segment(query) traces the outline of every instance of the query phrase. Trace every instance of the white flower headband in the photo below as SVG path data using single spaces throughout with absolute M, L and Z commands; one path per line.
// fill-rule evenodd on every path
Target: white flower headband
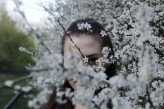
M 85 29 L 91 32 L 93 32 L 92 28 L 90 24 L 86 22 L 87 23 L 79 23 L 77 24 L 78 30 L 84 30 Z M 102 37 L 107 36 L 107 33 L 103 30 L 101 30 L 100 34 Z

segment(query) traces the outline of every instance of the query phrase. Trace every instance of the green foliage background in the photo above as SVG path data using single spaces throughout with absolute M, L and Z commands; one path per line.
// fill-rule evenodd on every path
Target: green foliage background
M 19 47 L 24 47 L 30 50 L 32 50 L 34 49 L 34 45 L 33 38 L 28 35 L 27 35 L 22 32 L 16 27 L 16 23 L 11 20 L 5 11 L 4 10 L 3 14 L 1 10 L 0 21 L 0 72 L 15 72 L 17 73 L 22 72 L 26 72 L 25 67 L 28 63 L 33 64 L 34 64 L 34 62 L 29 54 L 19 51 Z

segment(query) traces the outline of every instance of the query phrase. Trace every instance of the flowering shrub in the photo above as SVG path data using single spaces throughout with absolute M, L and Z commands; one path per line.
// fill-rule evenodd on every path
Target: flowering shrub
M 88 109 L 107 109 L 106 104 L 110 99 L 114 109 L 160 109 L 164 108 L 164 59 L 163 55 L 164 47 L 164 16 L 164 6 L 162 0 L 149 1 L 149 0 L 83 0 L 60 0 L 62 1 L 53 0 L 55 1 L 48 4 L 50 5 L 43 5 L 44 9 L 50 14 L 49 25 L 54 27 L 48 29 L 52 32 L 50 35 L 39 50 L 38 55 L 34 58 L 36 62 L 36 66 L 28 69 L 31 70 L 34 78 L 30 83 L 41 90 L 38 96 L 29 102 L 29 107 L 39 108 L 42 104 L 46 103 L 52 91 L 52 87 L 57 86 L 57 97 L 56 101 L 62 103 L 67 102 L 61 98 L 64 96 L 71 98 L 74 105 L 79 103 L 83 105 Z M 69 55 L 66 60 L 70 65 L 63 69 L 62 62 L 62 55 L 58 54 L 60 52 L 59 39 L 69 24 L 77 19 L 88 17 L 94 18 L 104 25 L 106 30 L 101 30 L 100 35 L 105 38 L 108 33 L 111 38 L 114 48 L 115 56 L 107 60 L 107 55 L 111 49 L 104 48 L 102 52 L 104 56 L 95 61 L 99 64 L 98 67 L 92 66 L 84 66 L 78 74 L 77 71 L 77 63 L 79 60 L 76 56 Z M 76 93 L 72 92 L 68 89 L 66 91 L 62 91 L 58 88 L 62 85 L 64 78 L 72 78 L 76 80 L 78 85 L 82 86 L 80 91 Z M 107 63 L 111 63 L 113 62 L 117 62 L 117 75 L 107 80 L 103 70 L 102 64 Z M 92 28 L 89 23 L 77 24 L 79 30 L 83 30 L 85 29 L 92 33 Z M 96 96 L 94 96 L 95 90 L 102 88 L 102 91 Z M 87 57 L 83 57 L 86 64 L 88 61 Z

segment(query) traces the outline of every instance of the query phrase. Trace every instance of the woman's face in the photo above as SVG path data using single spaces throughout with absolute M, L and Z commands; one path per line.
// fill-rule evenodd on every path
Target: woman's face
M 77 36 L 77 34 L 73 34 L 72 36 L 71 34 L 71 37 L 76 45 L 80 48 L 80 52 L 81 51 L 83 55 L 87 57 L 89 62 L 93 65 L 96 65 L 95 61 L 100 57 L 102 56 L 102 52 L 101 54 L 102 48 L 102 38 L 99 36 L 93 35 L 81 34 Z M 83 58 L 81 54 L 78 50 L 73 44 L 67 36 L 66 39 L 64 43 L 64 59 L 70 52 L 72 53 L 80 58 L 80 61 L 78 63 L 78 69 L 79 69 L 85 65 L 83 61 Z M 74 79 L 68 79 L 69 83 L 74 90 L 78 90 L 76 85 L 76 81 L 72 80 Z M 67 61 L 64 61 L 64 66 L 67 67 L 68 65 Z

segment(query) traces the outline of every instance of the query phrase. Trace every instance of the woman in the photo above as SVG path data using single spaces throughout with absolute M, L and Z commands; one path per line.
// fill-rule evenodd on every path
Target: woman
M 90 60 L 88 60 L 91 66 L 97 65 L 95 61 L 102 56 L 102 53 L 101 52 L 103 47 L 107 47 L 111 48 L 111 52 L 108 55 L 108 60 L 111 55 L 115 56 L 114 55 L 114 53 L 112 44 L 110 38 L 105 32 L 105 30 L 102 25 L 93 19 L 87 18 L 85 19 L 81 19 L 74 22 L 73 22 L 67 30 L 67 33 L 64 34 L 62 40 L 62 54 L 64 57 L 64 61 L 66 56 L 71 50 L 71 52 L 81 58 L 78 64 L 78 69 L 79 69 L 85 64 L 83 61 L 84 56 L 85 56 Z M 71 101 L 67 98 L 64 99 L 68 99 L 66 104 L 60 104 L 55 101 L 56 94 L 56 90 L 54 89 L 53 93 L 50 97 L 45 109 L 84 109 L 84 107 L 80 105 L 76 105 L 74 106 Z M 76 81 L 75 81 L 72 79 L 68 79 L 63 85 L 61 88 L 61 90 L 65 90 L 66 88 L 70 88 L 72 92 L 73 91 L 77 91 L 79 90 L 76 85 Z M 108 77 L 107 79 L 115 75 L 116 75 L 116 68 L 115 63 L 112 63 L 112 64 L 105 66 L 106 70 L 105 72 Z M 65 68 L 68 65 L 66 61 L 63 62 Z M 95 95 L 97 95 L 100 91 L 101 89 L 95 91 Z M 109 101 L 108 106 L 108 107 L 112 107 L 111 103 Z M 76 43 L 76 47 L 75 45 Z

